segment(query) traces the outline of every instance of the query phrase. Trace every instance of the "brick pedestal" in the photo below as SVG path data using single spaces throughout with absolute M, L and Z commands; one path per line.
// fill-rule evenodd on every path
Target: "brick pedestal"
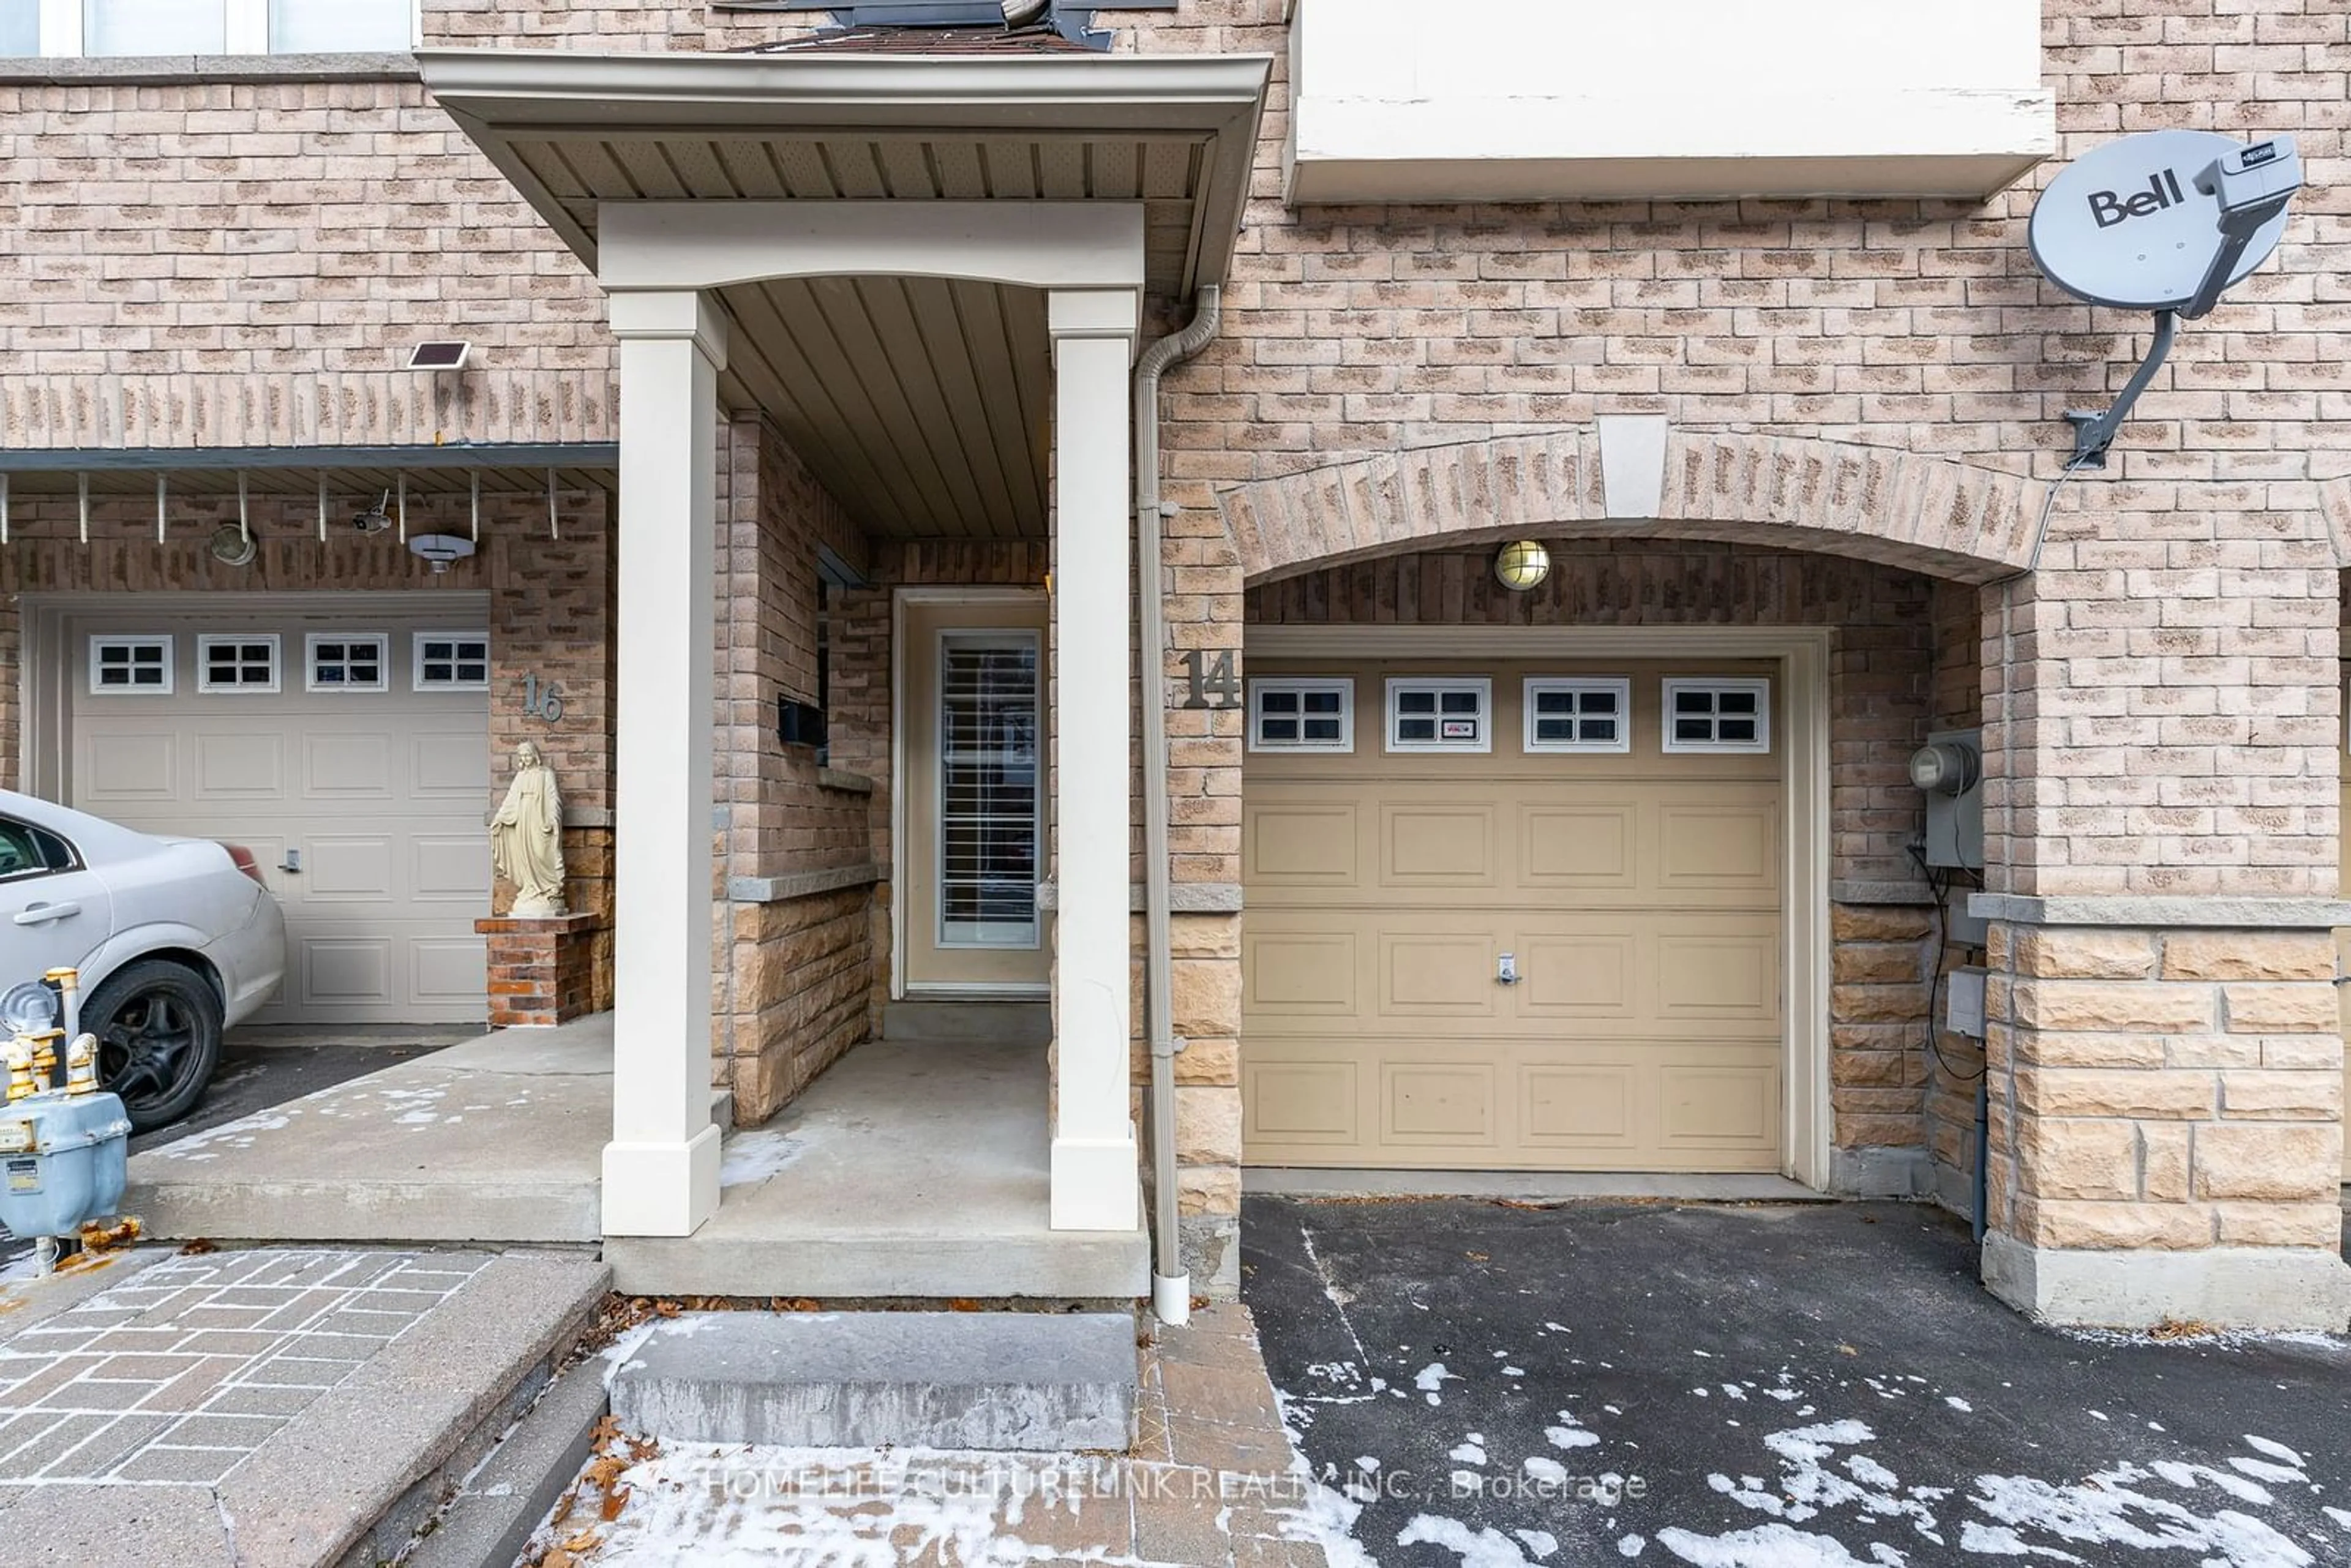
M 550 917 L 496 917 L 475 921 L 475 931 L 487 939 L 489 1022 L 493 1028 L 556 1025 L 594 1011 L 594 945 L 601 921 L 591 913 Z

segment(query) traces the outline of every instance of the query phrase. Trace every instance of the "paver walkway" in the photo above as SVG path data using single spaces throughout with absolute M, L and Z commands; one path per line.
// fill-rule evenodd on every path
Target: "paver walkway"
M 210 1486 L 218 1482 L 299 1413 L 442 1305 L 488 1262 L 487 1255 L 297 1250 L 219 1253 L 161 1262 L 0 1345 L 0 1485 L 42 1486 L 68 1482 Z
M 185 1256 L 153 1249 L 111 1256 L 47 1280 L 15 1278 L 0 1286 L 0 1568 L 315 1568 L 391 1554 L 538 1388 L 591 1315 L 610 1278 L 601 1263 L 580 1254 L 323 1249 L 228 1250 Z

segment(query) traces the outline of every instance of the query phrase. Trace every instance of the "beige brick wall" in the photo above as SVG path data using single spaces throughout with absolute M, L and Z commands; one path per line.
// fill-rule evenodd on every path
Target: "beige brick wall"
M 0 83 L 0 152 L 12 174 L 0 197 L 0 439 L 11 447 L 241 445 L 611 441 L 613 350 L 589 274 L 413 81 L 46 85 Z M 415 341 L 444 337 L 473 342 L 471 367 L 456 376 L 400 371 Z
M 815 700 L 820 606 L 817 548 L 820 543 L 854 566 L 863 555 L 863 539 L 803 465 L 766 422 L 747 416 L 724 427 L 720 458 L 716 794 L 728 823 L 717 862 L 721 877 L 773 878 L 859 867 L 870 862 L 870 795 L 826 786 L 813 747 L 784 747 L 777 737 L 778 697 Z M 716 929 L 723 951 L 716 959 L 717 1078 L 734 1090 L 736 1117 L 745 1125 L 765 1121 L 875 1026 L 873 889 L 871 883 L 762 902 L 734 903 L 722 881 Z

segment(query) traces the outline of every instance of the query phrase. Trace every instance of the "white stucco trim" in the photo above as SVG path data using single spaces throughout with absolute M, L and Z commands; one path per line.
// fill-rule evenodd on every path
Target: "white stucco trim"
M 1788 1039 L 1783 1112 L 1783 1174 L 1816 1190 L 1832 1190 L 1834 1120 L 1830 1063 L 1829 659 L 1835 633 L 1825 627 L 1530 627 L 1274 625 L 1245 628 L 1245 657 L 1426 659 L 1771 659 L 1781 664 L 1787 821 L 1784 875 L 1787 893 L 1783 957 Z
M 607 289 L 712 288 L 773 278 L 871 276 L 923 277 L 974 280 L 1035 288 L 1140 288 L 1144 283 L 1144 208 L 1141 202 L 1044 202 L 1028 203 L 842 201 L 644 201 L 600 204 L 599 280 Z

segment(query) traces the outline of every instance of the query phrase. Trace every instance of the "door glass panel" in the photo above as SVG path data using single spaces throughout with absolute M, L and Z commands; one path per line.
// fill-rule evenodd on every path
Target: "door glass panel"
M 944 632 L 940 657 L 941 707 L 938 945 L 943 947 L 1036 947 L 1040 940 L 1035 892 L 1040 833 L 1040 698 L 1039 639 L 1031 632 Z

